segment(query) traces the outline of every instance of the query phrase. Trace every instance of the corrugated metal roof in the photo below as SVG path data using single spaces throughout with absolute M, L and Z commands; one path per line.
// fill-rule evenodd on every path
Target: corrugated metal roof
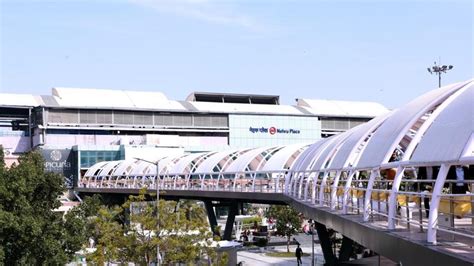
M 297 99 L 297 106 L 305 108 L 311 113 L 315 115 L 322 116 L 350 117 L 369 117 L 367 118 L 378 116 L 387 113 L 389 110 L 381 104 L 374 102 L 345 101 L 326 100 L 319 99 Z
M 160 92 L 150 92 L 132 91 L 95 89 L 77 88 L 53 88 L 52 92 L 60 106 L 69 107 L 75 107 L 79 108 L 83 107 L 96 108 L 114 108 L 145 109 L 160 109 L 186 111 L 186 110 L 179 102 L 168 100 L 164 94 Z
M 27 107 L 31 107 L 38 106 L 38 102 L 36 98 L 32 95 L 28 94 L 16 94 L 4 93 L 0 93 L 0 106 L 8 106 Z
M 52 89 L 52 95 L 41 96 L 37 96 L 25 94 L 8 94 L 4 93 L 0 94 L 0 106 L 39 106 L 86 109 L 123 109 L 130 110 L 194 112 L 213 113 L 261 114 L 290 115 L 318 116 L 355 117 L 371 118 L 389 111 L 379 103 L 364 102 L 336 101 L 304 99 L 298 99 L 297 105 L 282 105 L 230 103 L 206 102 L 184 101 L 169 100 L 163 93 L 159 92 L 130 91 L 120 90 L 81 88 L 67 88 L 57 87 Z
M 225 103 L 201 102 L 190 102 L 188 103 L 201 112 L 206 112 L 229 113 L 247 113 L 258 114 L 262 113 L 267 114 L 278 114 L 301 115 L 305 114 L 293 106 L 287 105 L 277 105 L 255 104 L 247 104 Z

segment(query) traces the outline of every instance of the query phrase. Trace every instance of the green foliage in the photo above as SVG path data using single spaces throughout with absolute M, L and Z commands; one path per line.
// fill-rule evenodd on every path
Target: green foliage
M 36 152 L 31 152 L 20 157 L 18 165 L 14 165 L 8 169 L 1 163 L 0 168 L 0 264 L 10 265 L 23 264 L 30 265 L 35 264 L 42 265 L 51 264 L 55 265 L 67 263 L 80 248 L 84 240 L 84 223 L 78 213 L 71 213 L 63 218 L 62 213 L 52 211 L 60 206 L 59 196 L 65 191 L 63 177 L 56 174 L 44 172 L 44 162 L 40 154 Z
M 254 217 L 250 217 L 242 219 L 242 224 L 245 225 L 249 225 L 247 224 L 254 225 L 255 221 L 257 224 L 261 224 L 262 220 L 262 218 L 257 216 L 252 216 Z
M 88 260 L 95 264 L 102 265 L 107 262 L 113 261 L 126 262 L 133 262 L 139 265 L 147 265 L 156 261 L 157 253 L 157 246 L 159 246 L 163 264 L 182 263 L 191 264 L 206 256 L 212 261 L 213 265 L 225 264 L 225 260 L 216 255 L 215 247 L 211 247 L 212 241 L 212 234 L 209 229 L 204 209 L 195 203 L 190 201 L 177 202 L 160 200 L 159 205 L 159 224 L 157 217 L 157 210 L 155 202 L 146 202 L 145 191 L 143 191 L 137 196 L 131 196 L 127 202 L 119 207 L 109 208 L 104 206 L 100 208 L 99 213 L 91 222 L 93 229 L 97 250 L 88 256 Z M 129 211 L 129 221 L 125 223 L 123 219 Z
M 276 228 L 279 233 L 287 237 L 287 252 L 289 252 L 289 245 L 292 235 L 296 234 L 299 230 L 301 226 L 301 222 L 299 217 L 299 213 L 291 207 L 289 206 L 272 205 L 267 212 L 266 216 L 276 219 Z
M 263 247 L 267 246 L 268 242 L 268 239 L 265 237 L 255 237 L 255 245 L 259 247 Z

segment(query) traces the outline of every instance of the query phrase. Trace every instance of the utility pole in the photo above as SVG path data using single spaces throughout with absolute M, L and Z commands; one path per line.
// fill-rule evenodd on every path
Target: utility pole
M 451 65 L 437 65 L 437 64 L 435 61 L 434 64 L 430 69 L 430 67 L 428 68 L 427 69 L 430 74 L 433 74 L 438 75 L 438 84 L 440 88 L 441 86 L 441 74 L 444 73 L 445 73 L 453 68 L 453 66 Z
M 156 191 L 157 195 L 156 197 L 157 217 L 157 230 L 156 234 L 157 238 L 158 238 L 160 230 L 159 222 L 160 222 L 159 200 L 159 180 L 160 182 L 159 175 L 159 160 L 158 160 L 155 162 L 150 161 L 140 158 L 133 158 L 136 159 L 136 160 L 146 162 L 155 165 L 156 169 Z M 161 264 L 161 260 L 159 244 L 157 244 L 157 265 L 160 266 Z
M 311 225 L 312 230 L 311 228 L 312 242 L 312 261 L 311 265 L 314 266 L 315 261 L 314 246 L 314 224 Z

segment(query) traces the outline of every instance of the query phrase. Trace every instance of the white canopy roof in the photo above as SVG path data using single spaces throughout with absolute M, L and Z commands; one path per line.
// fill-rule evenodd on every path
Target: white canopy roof
M 285 147 L 281 149 L 272 156 L 265 164 L 261 170 L 264 171 L 273 171 L 276 169 L 284 169 L 286 164 L 287 164 L 292 157 L 295 156 L 295 157 L 291 163 L 290 168 L 296 161 L 296 160 L 302 153 L 298 152 L 304 150 L 310 145 L 304 144 L 299 144 L 297 145 L 290 145 Z M 290 157 L 288 156 L 291 155 Z
M 16 94 L 4 93 L 0 93 L 0 106 L 6 106 L 27 107 L 33 107 L 38 105 L 39 104 L 37 100 L 33 95 L 25 94 Z
M 450 95 L 460 88 L 463 84 L 456 84 L 433 90 L 421 96 L 399 109 L 395 111 L 381 124 L 368 144 L 358 163 L 358 167 L 373 167 L 387 162 L 387 156 L 389 157 L 394 150 L 396 145 L 399 143 L 405 134 L 413 125 L 413 124 L 429 110 L 444 100 Z
M 442 162 L 456 164 L 474 164 L 474 80 L 470 81 L 451 85 L 428 92 L 399 109 L 379 117 L 367 123 L 330 138 L 321 140 L 309 146 L 303 144 L 297 145 L 266 147 L 250 149 L 231 150 L 213 153 L 190 154 L 167 158 L 160 161 L 160 169 L 162 162 L 169 166 L 160 173 L 183 174 L 186 169 L 190 169 L 194 161 L 199 162 L 194 172 L 201 174 L 210 173 L 216 171 L 216 166 L 221 163 L 222 169 L 218 169 L 222 174 L 249 171 L 286 171 L 285 164 L 292 158 L 298 157 L 292 165 L 291 170 L 296 171 L 316 170 L 315 171 L 352 169 L 363 170 L 382 167 L 388 163 L 397 163 L 407 165 L 433 164 L 438 165 Z M 130 167 L 137 168 L 131 173 L 142 172 L 140 164 L 124 161 L 118 164 L 117 162 L 99 163 L 90 168 L 85 176 L 96 175 L 101 168 L 105 175 L 114 167 L 122 173 L 125 165 L 128 170 Z M 403 160 L 390 158 L 392 154 L 400 149 L 404 153 Z M 403 147 L 399 146 L 402 140 L 410 142 Z M 407 147 L 413 147 L 412 151 Z
M 257 104 L 249 104 L 227 103 L 203 102 L 188 102 L 188 104 L 192 106 L 197 110 L 201 112 L 206 112 L 229 113 L 256 113 L 281 114 L 285 114 L 302 115 L 303 113 L 299 110 L 293 106 L 289 105 L 279 105 Z
M 381 104 L 373 102 L 344 101 L 327 100 L 319 99 L 297 99 L 297 105 L 304 108 L 315 115 L 322 116 L 350 117 L 369 117 L 367 118 L 378 116 L 387 113 L 389 110 Z
M 178 102 L 169 100 L 162 92 L 151 92 L 133 91 L 96 89 L 78 88 L 53 88 L 52 91 L 53 95 L 60 106 L 69 107 L 77 107 L 81 108 L 85 107 L 94 108 L 120 108 L 143 109 L 160 109 L 184 111 L 187 109 Z
M 446 161 L 456 161 L 460 159 L 465 148 L 473 141 L 471 137 L 474 131 L 474 82 L 471 82 L 470 85 L 465 86 L 459 94 L 439 115 L 424 135 L 417 147 L 410 161 L 415 162 Z

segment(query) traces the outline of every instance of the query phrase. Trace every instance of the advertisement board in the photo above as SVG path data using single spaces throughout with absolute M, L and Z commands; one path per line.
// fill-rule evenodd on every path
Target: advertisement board
M 74 152 L 70 149 L 41 149 L 40 151 L 45 161 L 44 165 L 45 171 L 50 172 L 61 174 L 65 178 L 66 186 L 70 189 L 73 185 L 74 180 L 76 180 L 77 176 L 77 160 Z

